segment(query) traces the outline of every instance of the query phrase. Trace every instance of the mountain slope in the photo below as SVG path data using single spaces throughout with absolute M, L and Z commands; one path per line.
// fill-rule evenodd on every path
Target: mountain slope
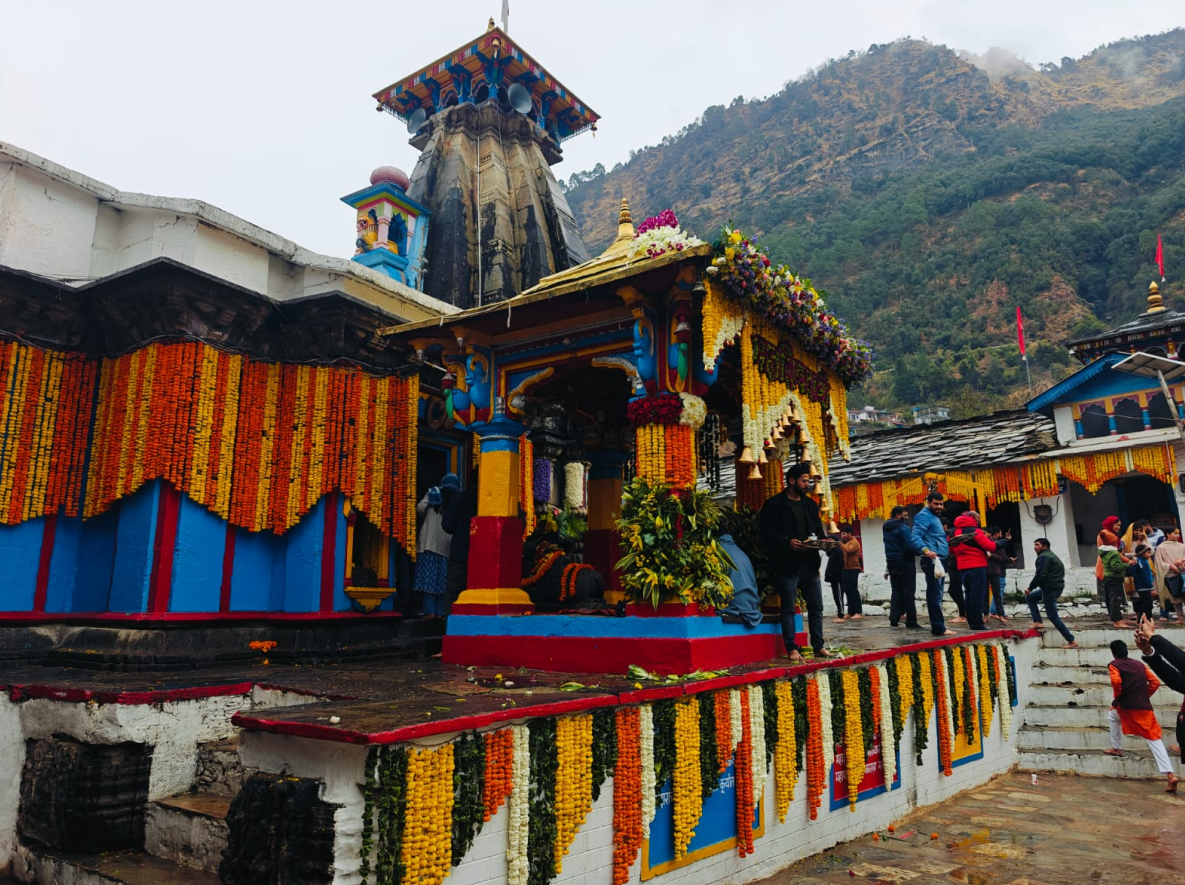
M 639 218 L 672 206 L 685 226 L 708 238 L 728 218 L 756 232 L 777 257 L 814 280 L 853 329 L 877 346 L 881 371 L 864 392 L 881 403 L 904 406 L 923 400 L 973 401 L 1014 395 L 1024 376 L 1013 347 L 1015 305 L 1023 305 L 1039 383 L 1066 374 L 1070 364 L 1056 343 L 1070 334 L 1136 311 L 1148 281 L 1155 228 L 1165 235 L 1166 259 L 1185 258 L 1185 30 L 1114 44 L 1036 72 L 998 52 L 976 59 L 918 41 L 904 41 L 848 56 L 764 101 L 708 109 L 701 121 L 604 176 L 574 176 L 568 198 L 594 251 L 613 235 L 614 208 L 625 195 Z M 1185 294 L 1185 289 L 1171 284 L 1168 295 Z

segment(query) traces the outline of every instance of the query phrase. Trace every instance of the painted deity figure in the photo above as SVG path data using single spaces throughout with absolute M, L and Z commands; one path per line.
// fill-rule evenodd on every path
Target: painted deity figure
M 648 394 L 654 394 L 657 390 L 657 360 L 652 323 L 644 317 L 636 320 L 633 329 L 633 353 L 638 373 Z

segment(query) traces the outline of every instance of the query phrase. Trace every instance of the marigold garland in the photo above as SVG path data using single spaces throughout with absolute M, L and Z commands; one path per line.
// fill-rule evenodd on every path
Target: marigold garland
M 930 718 L 935 705 L 936 687 L 934 673 L 934 659 L 928 653 L 918 652 L 913 667 L 915 707 L 915 728 L 914 733 L 917 764 L 922 765 L 923 753 L 928 744 Z
M 755 684 L 748 687 L 751 758 L 750 770 L 753 781 L 754 803 L 763 802 L 765 785 L 768 773 L 768 764 L 766 748 L 764 690 L 762 684 Z
M 964 693 L 964 700 L 967 710 L 965 714 L 965 732 L 969 743 L 974 744 L 979 740 L 978 691 L 978 680 L 974 664 L 975 660 L 974 648 L 965 645 L 959 652 L 959 656 L 963 658 L 963 669 L 965 682 Z
M 795 726 L 795 714 L 792 682 L 781 681 L 776 684 L 775 693 L 777 701 L 778 739 L 774 749 L 775 791 L 775 804 L 779 824 L 784 822 L 790 804 L 793 800 L 798 777 L 797 756 L 797 738 Z
M 640 848 L 643 838 L 642 805 L 647 791 L 643 788 L 641 760 L 643 756 L 640 727 L 640 714 L 638 708 L 620 708 L 616 712 L 617 761 L 614 769 L 613 794 L 614 805 L 613 828 L 613 885 L 624 885 L 629 881 L 631 868 Z
M 844 758 L 845 762 L 845 774 L 850 810 L 854 812 L 859 796 L 859 787 L 864 775 L 866 764 L 866 758 L 860 697 L 859 675 L 856 670 L 848 669 L 839 674 L 843 685 L 843 702 L 845 710 Z
M 453 744 L 449 743 L 435 749 L 410 749 L 408 753 L 405 830 L 400 847 L 400 858 L 405 870 L 403 885 L 439 885 L 451 870 L 453 786 Z
M 829 783 L 831 779 L 835 753 L 835 739 L 833 725 L 833 706 L 834 702 L 831 687 L 830 674 L 824 671 L 816 680 L 818 685 L 819 699 L 819 713 L 820 717 L 819 726 L 823 740 L 823 775 L 825 784 Z M 812 722 L 812 730 L 816 724 Z
M 555 778 L 555 799 L 556 839 L 554 846 L 555 874 L 562 872 L 562 858 L 567 854 L 576 833 L 583 824 L 592 806 L 591 786 L 592 776 L 592 716 L 588 714 L 557 719 L 556 727 L 557 768 Z
M 820 693 L 820 681 L 812 677 L 807 680 L 806 696 L 807 700 L 807 717 L 809 724 L 806 748 L 806 762 L 809 816 L 811 820 L 816 820 L 826 786 L 826 772 L 822 725 L 824 718 L 821 710 Z
M 737 844 L 738 855 L 743 858 L 754 851 L 752 827 L 755 807 L 753 759 L 753 748 L 751 728 L 751 719 L 750 696 L 748 691 L 741 691 L 739 704 L 742 724 L 742 737 L 737 749 L 735 761 Z
M 948 692 L 949 675 L 947 671 L 946 660 L 940 648 L 933 651 L 933 670 L 935 678 L 934 694 L 937 706 L 937 725 L 941 766 L 944 775 L 950 776 L 952 772 L 952 744 L 951 713 L 949 709 Z
M 684 858 L 702 813 L 703 799 L 700 775 L 700 750 L 699 705 L 697 698 L 689 698 L 675 704 L 675 738 L 677 759 L 672 778 L 673 788 L 673 824 L 675 859 Z
M 995 670 L 997 674 L 997 690 L 999 702 L 1003 739 L 1007 741 L 1011 739 L 1013 684 L 1009 674 L 1010 667 L 1006 648 L 1001 646 L 993 646 L 991 650 L 995 664 Z
M 519 506 L 524 515 L 524 540 L 534 532 L 537 524 L 537 517 L 535 507 L 535 489 L 533 444 L 527 434 L 523 433 L 519 439 Z
M 716 742 L 718 773 L 723 773 L 731 760 L 734 747 L 733 739 L 734 729 L 732 718 L 731 691 L 717 691 L 713 697 L 715 708 Z
M 513 789 L 514 734 L 509 728 L 484 734 L 485 748 L 485 767 L 483 785 L 483 820 L 487 822 L 494 816 Z

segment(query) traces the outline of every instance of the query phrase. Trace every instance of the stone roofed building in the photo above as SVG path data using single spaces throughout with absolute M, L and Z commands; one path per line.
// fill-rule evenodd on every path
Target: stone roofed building
M 1176 359 L 1185 338 L 1185 315 L 1165 308 L 1155 282 L 1149 289 L 1148 308 L 1134 320 L 1107 332 L 1067 342 L 1072 352 L 1086 364 L 1078 372 L 1031 400 L 1024 409 L 852 439 L 850 464 L 837 464 L 831 475 L 837 519 L 858 524 L 865 551 L 864 593 L 875 598 L 888 595 L 881 539 L 882 522 L 897 503 L 917 512 L 930 486 L 945 492 L 951 517 L 979 500 L 985 523 L 1012 530 L 1019 566 L 1027 566 L 1034 538 L 1047 537 L 1068 567 L 1068 593 L 1094 593 L 1095 537 L 1105 516 L 1118 515 L 1125 525 L 1141 517 L 1161 526 L 1178 525 L 1185 500 L 1176 463 L 1185 453 L 1180 423 L 1185 417 L 1185 365 Z M 1168 380 L 1162 385 L 1153 368 L 1136 375 L 1130 356 L 1146 354 L 1140 361 L 1157 360 Z

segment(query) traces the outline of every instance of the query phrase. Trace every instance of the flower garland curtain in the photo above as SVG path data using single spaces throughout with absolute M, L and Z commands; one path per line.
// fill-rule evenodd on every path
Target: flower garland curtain
M 158 344 L 99 362 L 72 354 L 58 355 L 12 342 L 0 348 L 0 516 L 8 525 L 56 512 L 93 517 L 150 481 L 162 478 L 224 519 L 252 531 L 272 530 L 279 535 L 293 526 L 328 492 L 340 489 L 380 529 L 408 549 L 414 549 L 418 378 L 375 377 L 353 367 L 327 367 L 257 362 L 198 342 Z
M 1083 485 L 1092 495 L 1108 480 L 1131 473 L 1142 473 L 1171 485 L 1176 482 L 1177 470 L 1173 449 L 1167 443 L 1115 451 L 1046 459 L 1029 463 L 970 471 L 945 471 L 937 481 L 937 489 L 947 497 L 957 500 L 972 499 L 971 485 L 978 485 L 984 490 L 987 506 L 993 507 L 1002 502 L 1017 502 L 1058 495 L 1058 474 Z M 930 489 L 920 476 L 843 486 L 833 490 L 837 519 L 847 522 L 868 518 L 887 518 L 893 506 L 921 504 Z

